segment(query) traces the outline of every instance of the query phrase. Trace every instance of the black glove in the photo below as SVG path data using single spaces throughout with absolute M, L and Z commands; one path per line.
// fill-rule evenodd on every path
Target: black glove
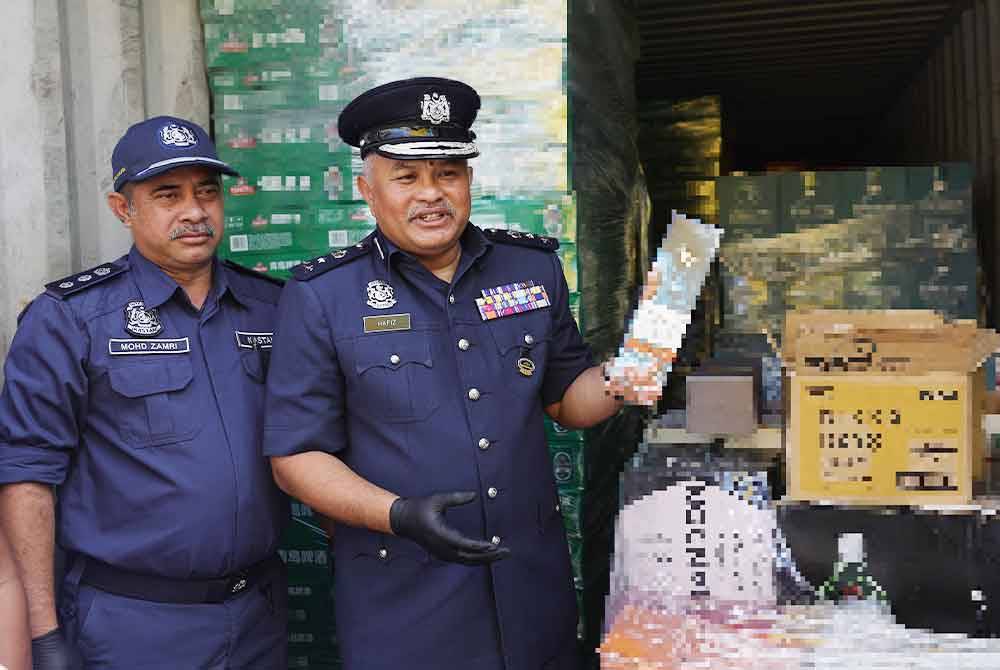
M 33 670 L 71 670 L 69 650 L 60 628 L 56 628 L 48 633 L 32 640 L 31 647 Z
M 431 554 L 440 560 L 468 565 L 484 565 L 509 556 L 509 549 L 482 540 L 478 540 L 465 536 L 447 524 L 444 513 L 447 508 L 467 504 L 476 499 L 476 492 L 454 492 L 437 494 L 422 498 L 400 498 L 394 501 L 390 509 L 390 525 L 394 534 L 407 538 L 421 545 Z

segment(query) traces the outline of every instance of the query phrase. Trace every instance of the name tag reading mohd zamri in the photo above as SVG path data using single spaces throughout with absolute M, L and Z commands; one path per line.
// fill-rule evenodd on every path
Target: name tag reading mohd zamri
M 109 354 L 114 355 L 168 354 L 181 354 L 190 352 L 189 337 L 174 339 L 121 339 L 113 338 L 109 340 Z
M 395 314 L 363 317 L 364 333 L 400 331 L 411 330 L 411 316 L 408 312 L 404 314 Z

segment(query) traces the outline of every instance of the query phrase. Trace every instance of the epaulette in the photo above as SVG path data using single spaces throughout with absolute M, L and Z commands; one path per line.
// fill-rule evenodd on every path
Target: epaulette
M 228 259 L 223 261 L 223 264 L 227 267 L 241 274 L 250 276 L 270 282 L 279 286 L 283 286 L 285 282 L 284 280 L 239 264 Z
M 126 271 L 128 267 L 125 257 L 110 263 L 105 263 L 79 273 L 68 276 L 45 285 L 46 292 L 63 300 L 69 296 L 99 284 Z
M 555 238 L 529 233 L 499 229 L 485 229 L 481 232 L 492 242 L 510 244 L 555 252 L 559 247 L 559 241 Z
M 294 278 L 300 281 L 307 281 L 328 271 L 369 253 L 372 247 L 369 237 L 354 245 L 341 249 L 302 263 L 291 268 L 291 272 Z

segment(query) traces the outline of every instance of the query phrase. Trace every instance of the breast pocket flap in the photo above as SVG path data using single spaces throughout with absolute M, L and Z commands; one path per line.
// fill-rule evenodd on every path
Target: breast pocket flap
M 368 336 L 359 338 L 356 344 L 356 370 L 359 375 L 372 368 L 380 367 L 392 370 L 398 369 L 410 364 L 417 364 L 429 368 L 433 367 L 430 344 L 429 340 L 425 334 L 402 337 L 385 338 Z
M 138 398 L 155 394 L 179 391 L 187 387 L 192 380 L 193 375 L 190 363 L 186 361 L 178 361 L 170 364 L 164 363 L 124 366 L 109 371 L 110 386 L 121 395 L 130 398 Z

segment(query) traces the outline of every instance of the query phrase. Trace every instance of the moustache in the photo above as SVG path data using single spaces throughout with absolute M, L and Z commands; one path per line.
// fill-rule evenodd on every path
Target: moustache
M 185 234 L 205 234 L 211 237 L 215 237 L 215 230 L 209 223 L 198 223 L 196 224 L 184 224 L 170 231 L 169 236 L 169 240 L 174 240 Z
M 436 213 L 444 210 L 448 215 L 455 216 L 455 207 L 447 200 L 443 200 L 435 205 L 427 206 L 415 206 L 408 209 L 407 216 L 408 221 L 414 219 L 429 213 Z

